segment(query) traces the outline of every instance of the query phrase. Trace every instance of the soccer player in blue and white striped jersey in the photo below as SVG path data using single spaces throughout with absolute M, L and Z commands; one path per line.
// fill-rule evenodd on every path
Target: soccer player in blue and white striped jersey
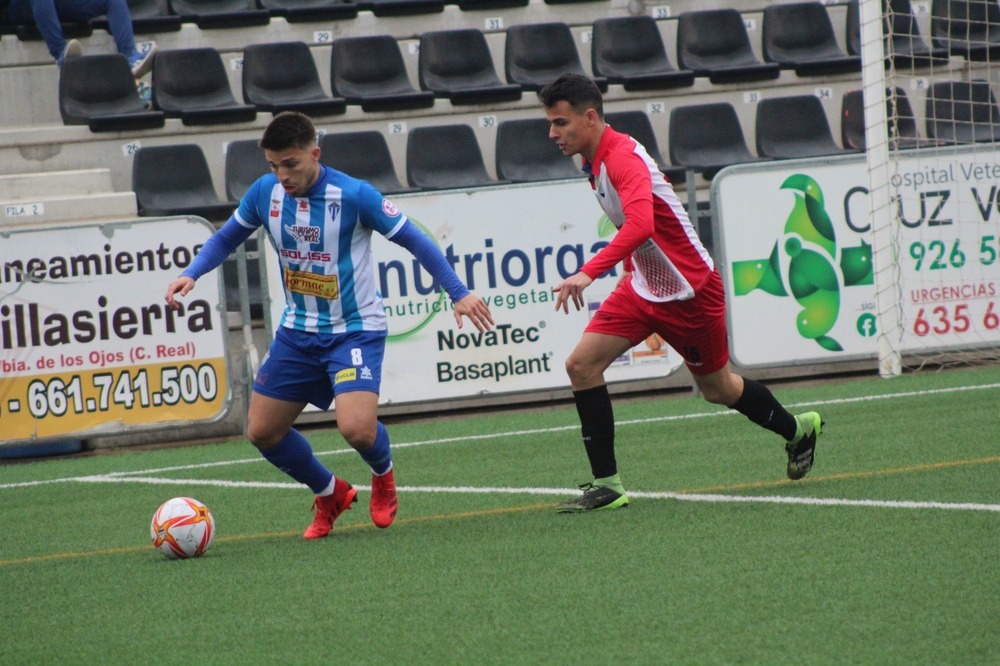
M 326 537 L 337 517 L 356 500 L 357 491 L 346 481 L 337 477 L 315 457 L 309 442 L 292 426 L 307 403 L 326 410 L 336 398 L 338 429 L 347 441 L 373 469 L 370 510 L 375 525 L 388 528 L 396 515 L 397 503 L 389 436 L 376 414 L 387 326 L 370 245 L 373 231 L 409 250 L 453 300 L 456 322 L 461 329 L 464 315 L 482 332 L 494 325 L 488 306 L 462 283 L 437 245 L 369 184 L 321 164 L 315 129 L 309 117 L 293 111 L 276 115 L 266 129 L 260 142 L 272 171 L 252 184 L 235 213 L 206 243 L 190 266 L 167 287 L 166 300 L 171 307 L 179 307 L 174 298 L 191 292 L 197 279 L 218 266 L 259 227 L 263 227 L 280 258 L 287 303 L 274 339 L 256 375 L 248 415 L 247 436 L 264 458 L 315 493 L 315 518 L 304 534 L 305 538 Z

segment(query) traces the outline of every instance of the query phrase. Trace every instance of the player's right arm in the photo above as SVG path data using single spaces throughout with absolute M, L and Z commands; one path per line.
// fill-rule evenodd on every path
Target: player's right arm
M 239 208 L 219 230 L 214 233 L 200 250 L 191 263 L 178 277 L 168 285 L 165 300 L 168 306 L 173 309 L 179 309 L 180 305 L 176 300 L 176 296 L 186 296 L 194 287 L 198 278 L 216 268 L 234 251 L 253 234 L 259 224 L 259 216 L 253 203 L 259 191 L 260 181 L 256 181 L 251 187 L 240 203 Z

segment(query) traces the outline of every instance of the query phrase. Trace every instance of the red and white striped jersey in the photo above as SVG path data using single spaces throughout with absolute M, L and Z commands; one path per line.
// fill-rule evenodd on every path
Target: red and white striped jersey
M 632 287 L 643 298 L 656 302 L 690 299 L 714 270 L 714 263 L 699 238 L 672 186 L 659 170 L 642 145 L 632 138 L 607 126 L 598 145 L 593 161 L 584 160 L 584 170 L 589 172 L 591 185 L 601 206 L 618 231 L 613 240 L 580 269 L 594 280 L 623 260 L 627 271 L 632 271 Z

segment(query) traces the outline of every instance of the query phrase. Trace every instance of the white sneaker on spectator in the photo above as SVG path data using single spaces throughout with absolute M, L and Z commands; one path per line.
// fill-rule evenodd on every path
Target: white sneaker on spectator
M 144 53 L 135 52 L 130 59 L 130 64 L 132 73 L 137 80 L 152 70 L 153 63 L 153 58 L 158 48 L 154 44 L 149 50 Z
M 59 63 L 60 67 L 67 58 L 78 57 L 83 55 L 83 48 L 80 42 L 75 39 L 70 39 L 67 43 Z

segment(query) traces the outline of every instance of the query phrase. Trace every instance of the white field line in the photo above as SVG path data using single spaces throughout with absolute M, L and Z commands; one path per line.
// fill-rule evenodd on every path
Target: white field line
M 923 501 L 858 500 L 838 498 L 771 496 L 751 496 L 691 493 L 628 491 L 630 498 L 716 503 L 750 503 L 891 508 L 916 509 L 941 509 L 1000 512 L 1000 504 L 931 502 Z M 77 477 L 73 481 L 88 483 L 130 483 L 160 485 L 206 486 L 212 487 L 270 489 L 300 489 L 300 484 L 288 482 L 248 482 L 206 479 L 185 479 L 146 477 L 97 476 Z M 486 494 L 566 496 L 578 494 L 579 490 L 570 490 L 562 488 L 527 487 L 424 486 L 398 486 L 397 491 L 401 493 L 419 493 Z M 356 485 L 359 490 L 370 491 L 370 486 Z
M 165 467 L 134 471 L 110 472 L 106 475 L 77 477 L 66 477 L 53 479 L 0 484 L 0 490 L 20 488 L 79 480 L 92 480 L 96 478 L 104 478 L 110 481 L 120 477 L 145 476 L 170 472 L 263 462 L 263 458 L 257 457 Z M 1000 388 L 1000 383 L 964 386 L 868 396 L 862 396 L 796 403 L 785 406 L 790 409 L 808 406 L 819 406 L 916 397 Z M 440 444 L 477 441 L 492 439 L 528 436 L 579 429 L 578 424 L 564 426 L 459 436 L 410 442 L 392 443 L 392 449 L 398 449 Z M 616 427 L 702 418 L 737 415 L 732 409 L 697 413 L 616 421 Z M 316 452 L 317 456 L 355 453 L 350 447 Z

